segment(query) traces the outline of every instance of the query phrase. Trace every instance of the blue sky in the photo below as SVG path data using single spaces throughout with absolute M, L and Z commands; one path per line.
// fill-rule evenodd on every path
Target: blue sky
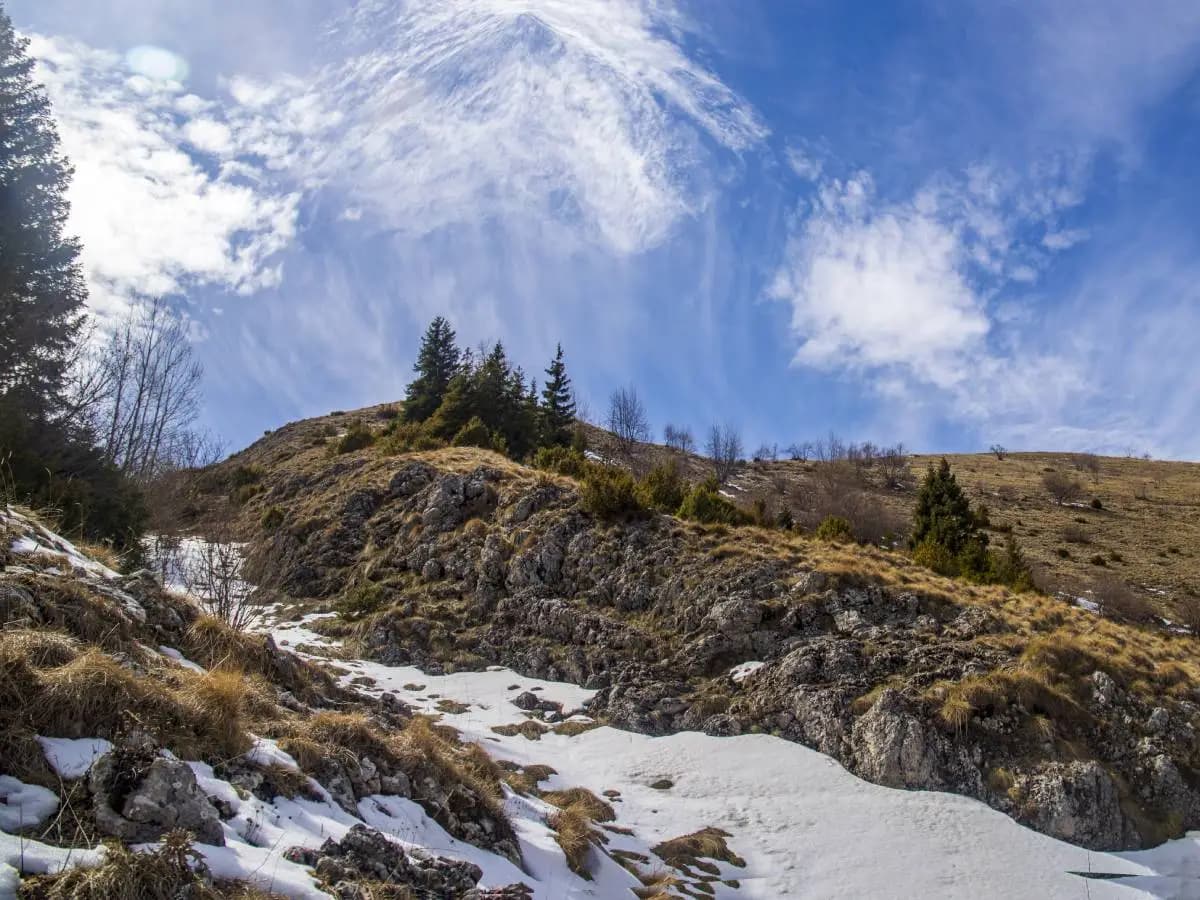
M 1200 171 L 1200 3 L 1181 2 L 909 2 L 862 4 L 703 0 L 364 0 L 352 5 L 303 0 L 180 1 L 176 0 L 9 0 L 15 24 L 31 36 L 77 176 L 71 196 L 97 316 L 112 319 L 137 295 L 169 294 L 188 318 L 206 373 L 205 422 L 236 447 L 287 420 L 400 397 L 422 327 L 436 313 L 450 316 L 465 344 L 502 338 L 514 359 L 540 374 L 559 339 L 590 412 L 599 417 L 614 386 L 636 384 L 656 425 L 735 423 L 750 446 L 827 434 L 949 452 L 1006 446 L 1200 458 Z

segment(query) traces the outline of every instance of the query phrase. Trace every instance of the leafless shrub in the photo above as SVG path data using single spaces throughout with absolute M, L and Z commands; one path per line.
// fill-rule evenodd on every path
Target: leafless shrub
M 669 423 L 664 430 L 664 442 L 668 448 L 682 454 L 689 454 L 695 452 L 695 441 L 691 429 L 686 427 L 678 427 Z
M 1082 544 L 1090 544 L 1092 541 L 1092 535 L 1086 528 L 1081 525 L 1074 523 L 1069 523 L 1061 529 L 1060 535 L 1063 540 L 1069 543 Z
M 906 449 L 902 443 L 898 443 L 894 447 L 884 448 L 878 456 L 878 466 L 884 485 L 890 488 L 897 488 L 905 486 L 911 479 Z
M 151 566 L 163 583 L 180 587 L 193 596 L 210 615 L 220 619 L 235 630 L 244 631 L 257 623 L 261 612 L 259 606 L 251 601 L 253 587 L 243 579 L 243 559 L 242 546 L 232 540 L 231 535 L 223 531 L 210 540 L 180 537 L 159 533 L 148 539 L 147 554 Z
M 1135 592 L 1122 580 L 1115 576 L 1105 575 L 1096 578 L 1093 584 L 1093 597 L 1099 608 L 1100 613 L 1106 617 L 1131 622 L 1143 623 L 1151 621 L 1155 618 L 1155 610 L 1148 600 Z
M 1181 598 L 1176 604 L 1176 621 L 1186 627 L 1195 635 L 1200 636 L 1200 597 L 1188 595 Z
M 1077 501 L 1083 494 L 1083 487 L 1078 480 L 1058 471 L 1049 471 L 1043 474 L 1042 482 L 1044 487 L 1059 506 L 1070 502 Z
M 762 444 L 753 454 L 753 461 L 758 462 L 772 462 L 777 461 L 779 456 L 778 445 L 774 444 Z
M 794 461 L 807 462 L 813 453 L 813 442 L 809 441 L 792 443 L 787 449 L 789 457 Z
M 992 444 L 989 451 L 996 456 L 997 460 L 1004 460 L 1008 453 L 1007 449 L 1003 446 L 999 444 Z
M 995 496 L 1002 501 L 1008 503 L 1014 503 L 1019 499 L 1020 494 L 1017 488 L 1012 485 L 1002 484 L 997 487 L 994 492 Z
M 718 483 L 725 484 L 736 471 L 743 455 L 743 449 L 739 432 L 730 425 L 713 425 L 710 429 L 706 445 L 706 454 L 711 460 Z
M 826 438 L 815 441 L 813 445 L 813 458 L 820 462 L 828 463 L 840 461 L 847 458 L 847 451 L 845 442 L 831 431 Z
M 1093 481 L 1098 481 L 1102 470 L 1100 458 L 1094 454 L 1088 453 L 1079 453 L 1071 455 L 1070 459 L 1072 466 L 1078 471 L 1086 472 L 1091 476 Z
M 621 452 L 627 457 L 631 456 L 636 444 L 650 440 L 650 429 L 645 409 L 634 387 L 623 387 L 614 391 L 610 398 L 608 417 L 608 426 L 611 433 L 616 437 Z

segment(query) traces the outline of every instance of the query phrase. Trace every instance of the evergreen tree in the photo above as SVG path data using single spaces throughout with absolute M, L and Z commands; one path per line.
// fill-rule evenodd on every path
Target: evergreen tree
M 430 418 L 438 410 L 446 396 L 452 381 L 463 368 L 463 356 L 456 344 L 456 335 L 449 322 L 443 316 L 438 316 L 429 325 L 422 339 L 414 369 L 418 377 L 408 385 L 403 412 L 404 420 L 410 422 L 422 422 Z
M 958 484 L 947 461 L 943 458 L 936 469 L 930 465 L 921 486 L 913 516 L 912 533 L 909 541 L 914 548 L 927 542 L 942 548 L 956 558 L 965 553 L 973 558 L 987 546 L 987 536 L 980 531 L 967 498 Z
M 546 370 L 548 379 L 542 393 L 541 413 L 543 433 L 542 444 L 566 446 L 571 440 L 571 429 L 575 422 L 576 409 L 571 392 L 571 381 L 566 371 L 561 344 L 558 344 L 554 359 Z
M 72 171 L 61 153 L 46 91 L 32 79 L 33 61 L 26 55 L 27 40 L 17 36 L 10 19 L 0 8 L 0 392 L 36 418 L 53 415 L 61 396 L 69 353 L 78 337 L 86 289 L 79 261 L 80 244 L 63 233 L 69 209 L 65 194 Z

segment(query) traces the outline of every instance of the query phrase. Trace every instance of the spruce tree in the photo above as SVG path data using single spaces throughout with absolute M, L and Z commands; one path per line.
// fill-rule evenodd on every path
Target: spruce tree
M 571 392 L 571 381 L 566 371 L 561 344 L 558 344 L 554 359 L 546 370 L 548 378 L 542 393 L 541 413 L 543 433 L 542 442 L 548 445 L 567 445 L 571 439 L 571 427 L 575 424 L 576 409 Z
M 32 78 L 33 61 L 26 55 L 28 40 L 18 37 L 8 16 L 0 8 L 0 393 L 36 418 L 51 416 L 59 404 L 70 351 L 77 339 L 87 292 L 79 262 L 79 243 L 63 233 L 69 209 L 65 194 L 72 171 L 61 154 L 48 96 Z
M 445 398 L 452 381 L 462 368 L 462 354 L 455 343 L 456 335 L 449 322 L 443 316 L 438 316 L 429 325 L 422 339 L 414 369 L 418 377 L 408 385 L 403 412 L 404 420 L 410 422 L 424 422 L 436 412 Z
M 927 542 L 943 548 L 956 558 L 966 552 L 973 557 L 987 545 L 987 537 L 979 531 L 976 519 L 969 503 L 944 457 L 936 469 L 930 465 L 922 483 L 913 515 L 912 533 L 910 539 L 911 546 L 915 548 Z

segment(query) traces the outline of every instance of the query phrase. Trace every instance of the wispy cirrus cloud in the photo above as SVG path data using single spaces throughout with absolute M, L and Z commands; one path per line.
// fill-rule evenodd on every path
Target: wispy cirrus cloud
M 278 282 L 280 272 L 272 257 L 294 237 L 298 196 L 264 183 L 255 167 L 234 161 L 231 125 L 218 105 L 185 92 L 179 83 L 156 80 L 131 72 L 119 55 L 94 49 L 77 41 L 33 35 L 29 51 L 38 61 L 37 78 L 47 86 L 62 142 L 76 170 L 69 191 L 71 215 L 68 227 L 83 238 L 83 263 L 91 290 L 92 305 L 102 316 L 118 312 L 137 296 L 177 294 L 196 284 L 212 284 L 247 294 Z

